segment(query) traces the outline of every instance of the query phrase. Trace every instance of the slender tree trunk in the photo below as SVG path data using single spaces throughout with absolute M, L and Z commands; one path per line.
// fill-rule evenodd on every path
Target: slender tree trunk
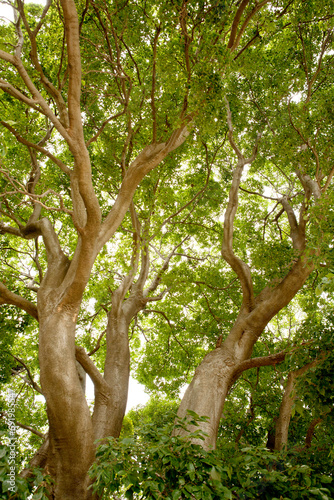
M 296 376 L 296 372 L 289 372 L 288 378 L 284 393 L 280 407 L 279 416 L 276 423 L 275 438 L 275 450 L 280 451 L 287 445 L 288 439 L 288 433 L 291 417 L 292 408 L 296 398 L 296 394 L 294 390 Z
M 280 407 L 279 416 L 276 423 L 275 440 L 275 450 L 281 451 L 285 447 L 287 446 L 288 440 L 288 433 L 291 417 L 292 408 L 296 398 L 296 394 L 295 387 L 297 378 L 304 374 L 306 372 L 312 367 L 316 365 L 324 359 L 324 353 L 320 357 L 314 360 L 300 368 L 289 373 L 286 386 Z
M 318 424 L 322 422 L 323 419 L 319 417 L 320 418 L 313 419 L 308 428 L 305 441 L 305 446 L 306 448 L 310 448 L 314 434 L 315 428 Z
M 130 367 L 129 330 L 129 322 L 122 311 L 118 314 L 114 314 L 113 310 L 110 311 L 107 332 L 108 341 L 105 368 L 105 379 L 111 388 L 111 407 L 109 407 L 109 419 L 107 424 L 106 435 L 118 437 L 121 431 L 122 424 L 126 409 L 128 394 L 128 390 L 130 371 Z

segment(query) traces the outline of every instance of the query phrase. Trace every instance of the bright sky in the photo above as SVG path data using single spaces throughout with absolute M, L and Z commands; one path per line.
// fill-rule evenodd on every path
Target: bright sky
M 0 4 L 0 17 L 3 17 L 9 20 L 13 20 L 13 10 L 11 6 L 6 4 L 5 0 L 2 0 Z M 45 5 L 46 1 L 44 0 L 35 0 L 31 1 L 29 0 L 25 0 L 25 3 L 32 3 Z
M 130 377 L 129 384 L 128 400 L 126 409 L 126 413 L 131 409 L 140 404 L 143 405 L 149 400 L 149 395 L 144 392 L 144 386 L 140 384 L 135 380 Z M 86 394 L 88 400 L 94 400 L 94 387 L 91 380 L 87 375 L 86 380 Z

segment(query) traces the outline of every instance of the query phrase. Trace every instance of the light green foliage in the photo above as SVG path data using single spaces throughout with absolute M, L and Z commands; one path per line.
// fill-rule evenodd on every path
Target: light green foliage
M 140 405 L 130 411 L 125 418 L 130 418 L 133 425 L 133 434 L 137 436 L 141 436 L 142 429 L 143 429 L 148 425 L 152 427 L 166 427 L 172 425 L 175 419 L 179 403 L 179 400 L 174 400 L 166 398 L 163 398 L 158 394 L 153 395 L 145 406 Z
M 127 499 L 140 498 L 156 499 L 160 498 L 173 499 L 189 498 L 206 499 L 232 498 L 231 491 L 222 484 L 221 478 L 229 475 L 229 470 L 221 467 L 216 457 L 204 452 L 200 445 L 190 444 L 188 439 L 177 437 L 169 437 L 171 426 L 166 430 L 159 428 L 154 424 L 148 424 L 142 428 L 141 437 L 137 439 L 124 439 L 118 442 L 112 439 L 107 443 L 100 446 L 97 453 L 98 462 L 93 466 L 91 473 L 95 479 L 93 489 L 99 493 L 105 499 L 110 498 L 110 492 L 122 492 Z M 199 417 L 193 414 L 187 422 L 183 421 L 178 424 L 183 427 L 188 424 L 196 425 Z M 201 431 L 196 431 L 190 434 L 192 438 L 202 439 Z M 111 470 L 110 464 L 114 465 Z
M 120 439 L 127 438 L 133 436 L 134 430 L 134 426 L 132 421 L 129 415 L 126 415 L 123 420 L 122 429 L 120 435 Z

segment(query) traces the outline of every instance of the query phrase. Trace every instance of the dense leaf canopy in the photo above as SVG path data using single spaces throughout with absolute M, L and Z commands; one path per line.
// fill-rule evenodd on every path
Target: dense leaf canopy
M 15 22 L 0 22 L 0 249 L 1 279 L 0 288 L 1 432 L 7 432 L 8 388 L 16 391 L 17 469 L 25 469 L 11 498 L 26 498 L 28 489 L 41 498 L 46 484 L 41 474 L 32 474 L 32 459 L 43 442 L 87 434 L 87 448 L 93 449 L 94 439 L 119 434 L 126 403 L 127 374 L 129 348 L 132 373 L 153 397 L 146 410 L 132 411 L 123 430 L 124 442 L 109 440 L 98 453 L 99 460 L 94 467 L 97 489 L 128 488 L 144 498 L 163 498 L 152 494 L 145 475 L 155 462 L 157 478 L 169 468 L 168 448 L 188 457 L 183 464 L 193 490 L 185 489 L 188 482 L 156 490 L 168 498 L 265 498 L 259 481 L 251 484 L 252 473 L 232 449 L 231 444 L 254 447 L 242 451 L 245 463 L 254 459 L 271 485 L 278 464 L 287 464 L 293 454 L 300 454 L 276 479 L 303 491 L 296 498 L 327 498 L 333 455 L 333 375 L 334 193 L 332 185 L 334 170 L 334 45 L 334 5 L 332 1 L 292 0 L 235 1 L 139 0 L 122 1 L 78 0 L 47 1 L 46 7 L 17 0 L 13 3 Z M 205 359 L 212 359 L 221 347 L 234 370 L 226 383 L 227 398 L 218 430 L 217 453 L 209 456 L 183 437 L 149 436 L 146 426 L 173 422 L 180 396 Z M 263 448 L 274 449 L 270 441 L 282 418 L 286 400 L 289 435 L 275 448 L 291 454 L 272 463 Z M 79 400 L 76 359 L 95 382 L 95 400 Z M 2 499 L 11 492 L 6 451 L 2 452 Z M 115 426 L 101 417 L 106 399 L 117 417 Z M 53 456 L 47 470 L 56 481 L 61 475 Z M 143 484 L 128 478 L 140 462 Z M 192 452 L 203 466 L 203 476 L 191 468 Z M 115 476 L 103 476 L 104 466 L 116 462 Z M 73 460 L 65 450 L 60 460 L 65 465 Z M 198 487 L 194 476 L 215 493 Z M 157 460 L 155 443 L 158 438 L 162 451 Z M 120 468 L 119 455 L 129 469 L 126 473 Z M 145 468 L 143 455 L 147 446 L 150 451 Z M 88 452 L 85 475 L 93 460 Z M 74 428 L 65 428 L 72 414 Z M 268 487 L 267 495 L 279 494 Z

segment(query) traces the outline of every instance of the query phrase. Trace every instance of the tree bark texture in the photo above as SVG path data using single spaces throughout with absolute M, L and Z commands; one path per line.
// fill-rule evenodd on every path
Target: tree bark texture
M 49 436 L 50 441 L 49 464 L 49 469 L 55 480 L 55 498 L 68 499 L 86 498 L 88 483 L 87 472 L 94 459 L 95 452 L 92 420 L 84 393 L 83 393 L 76 366 L 74 337 L 75 333 L 75 311 L 68 311 L 64 310 L 45 317 L 40 313 L 40 362 L 42 390 L 47 402 L 47 411 L 50 429 Z

